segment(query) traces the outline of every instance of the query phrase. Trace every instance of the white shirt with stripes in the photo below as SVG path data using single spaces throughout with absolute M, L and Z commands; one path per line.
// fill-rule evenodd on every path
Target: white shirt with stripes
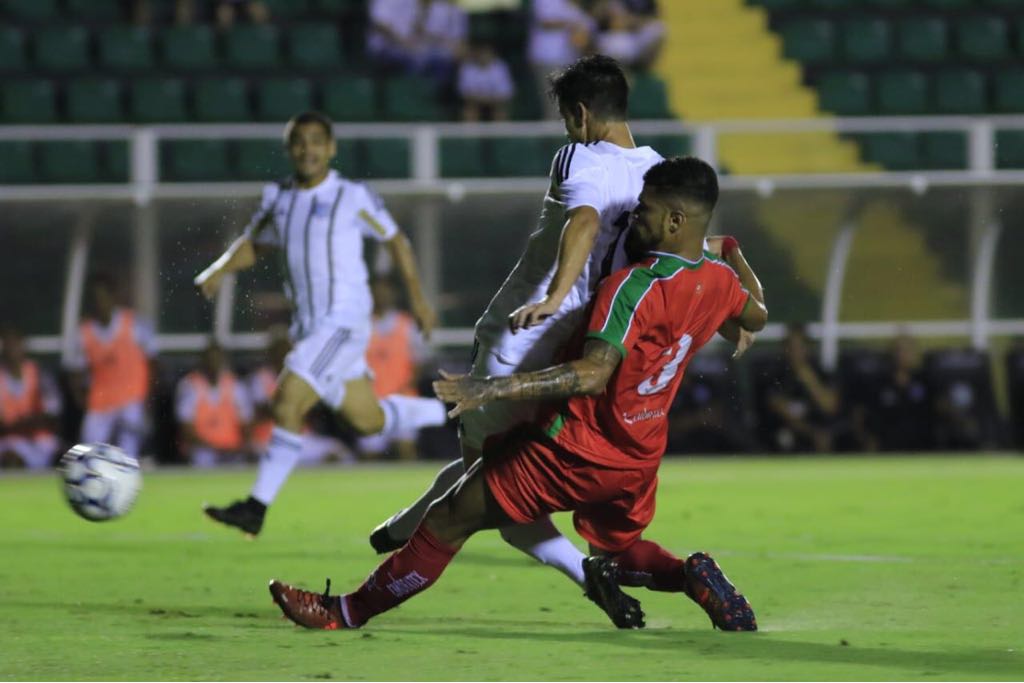
M 246 234 L 255 244 L 276 246 L 280 251 L 285 281 L 285 291 L 293 305 L 292 335 L 296 340 L 305 337 L 316 324 L 327 322 L 347 327 L 368 326 L 373 300 L 368 285 L 368 271 L 363 255 L 363 238 L 369 238 L 382 242 L 392 239 L 398 233 L 398 227 L 379 196 L 365 184 L 348 180 L 332 169 L 325 180 L 313 188 L 297 188 L 291 179 L 264 186 L 260 207 L 246 228 Z

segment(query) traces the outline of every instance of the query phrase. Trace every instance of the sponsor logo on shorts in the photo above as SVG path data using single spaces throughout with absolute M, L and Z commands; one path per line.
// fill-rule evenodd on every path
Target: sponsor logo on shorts
M 396 597 L 402 597 L 411 593 L 421 588 L 427 584 L 428 580 L 417 572 L 413 571 L 405 576 L 398 578 L 387 584 L 387 589 Z
M 632 415 L 625 413 L 622 415 L 624 422 L 631 425 L 638 422 L 650 420 L 665 417 L 666 413 L 664 409 L 660 409 L 650 410 L 646 409 L 638 413 Z

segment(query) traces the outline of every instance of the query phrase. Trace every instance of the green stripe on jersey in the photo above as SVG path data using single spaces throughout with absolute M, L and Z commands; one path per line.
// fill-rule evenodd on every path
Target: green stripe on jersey
M 613 298 L 604 324 L 598 332 L 592 332 L 590 336 L 598 337 L 614 344 L 626 355 L 623 345 L 629 330 L 636 309 L 657 280 L 671 277 L 689 265 L 683 259 L 658 257 L 649 268 L 635 268 L 620 284 Z
M 546 430 L 547 436 L 553 439 L 561 432 L 565 425 L 565 421 L 564 417 L 561 413 L 557 413 Z

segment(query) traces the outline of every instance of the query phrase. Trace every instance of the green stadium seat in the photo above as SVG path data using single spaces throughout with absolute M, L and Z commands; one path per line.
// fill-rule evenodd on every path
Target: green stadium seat
M 8 81 L 0 85 L 2 96 L 0 100 L 0 119 L 5 123 L 24 123 L 43 124 L 56 122 L 57 118 L 56 97 L 54 87 L 50 80 L 28 80 Z
M 1006 130 L 996 132 L 996 163 L 998 169 L 1024 169 L 1024 131 L 1018 130 Z
M 818 19 L 799 19 L 787 22 L 779 29 L 784 42 L 783 50 L 785 57 L 805 63 L 814 64 L 833 61 L 834 56 L 835 32 L 833 24 L 829 21 Z
M 9 72 L 16 72 L 24 70 L 26 66 L 24 34 L 21 29 L 10 26 L 0 26 L 0 71 Z
M 383 86 L 384 119 L 391 121 L 441 121 L 444 113 L 438 101 L 435 85 L 430 80 L 412 77 L 399 77 L 388 79 Z
M 483 150 L 484 145 L 480 138 L 442 138 L 440 142 L 440 168 L 441 176 L 447 178 L 455 177 L 460 178 L 479 177 L 484 175 Z
M 315 11 L 321 14 L 335 17 L 356 11 L 361 11 L 365 5 L 365 0 L 310 0 Z
M 212 78 L 201 80 L 195 83 L 193 97 L 193 117 L 196 121 L 207 122 L 239 122 L 251 120 L 251 116 L 245 82 L 236 78 Z
M 37 142 L 37 176 L 40 181 L 54 183 L 93 183 L 101 181 L 101 174 L 96 144 L 92 141 L 78 140 Z
M 884 72 L 876 78 L 876 108 L 878 113 L 891 115 L 910 114 L 920 114 L 928 112 L 927 81 L 922 73 L 915 71 L 900 71 Z
M 900 21 L 898 25 L 898 55 L 902 60 L 918 62 L 940 62 L 946 60 L 949 54 L 948 34 L 946 22 L 942 19 L 937 17 L 908 17 Z
M 960 56 L 966 59 L 976 61 L 995 61 L 1004 60 L 1010 57 L 1009 37 L 1007 24 L 1002 18 L 997 16 L 977 15 L 958 20 L 956 25 L 957 45 Z
M 23 140 L 0 140 L 0 159 L 4 159 L 0 166 L 0 184 L 13 184 L 30 183 L 34 180 L 32 144 Z
M 831 72 L 823 75 L 817 85 L 821 107 L 826 110 L 840 115 L 851 116 L 866 115 L 872 113 L 870 90 L 870 82 L 865 74 L 858 72 Z
M 652 138 L 650 145 L 664 157 L 683 156 L 690 154 L 692 151 L 692 146 L 690 138 L 685 135 L 657 135 Z
M 191 71 L 213 69 L 218 63 L 215 47 L 214 33 L 209 26 L 181 26 L 166 29 L 161 36 L 162 50 L 162 65 L 167 68 Z
M 130 119 L 138 123 L 165 123 L 184 122 L 188 119 L 184 84 L 180 79 L 170 78 L 157 78 L 136 81 L 131 85 L 130 102 Z
M 550 173 L 553 154 L 549 154 L 542 140 L 535 138 L 493 138 L 488 141 L 489 153 L 489 171 L 487 175 L 501 177 L 523 177 L 546 176 Z
M 291 27 L 288 32 L 287 62 L 292 67 L 302 69 L 326 69 L 338 66 L 341 62 L 341 44 L 337 29 L 332 24 L 302 24 Z
M 995 9 L 998 9 L 1010 11 L 1019 11 L 1024 10 L 1024 0 L 984 0 L 985 4 Z
M 922 154 L 922 160 L 925 168 L 939 170 L 958 170 L 967 168 L 967 142 L 966 137 L 963 133 L 955 132 L 931 132 L 921 134 Z
M 241 69 L 264 69 L 278 67 L 278 32 L 275 27 L 268 25 L 239 25 L 232 28 L 225 36 L 224 49 L 226 63 L 232 68 Z
M 959 10 L 971 8 L 977 0 L 921 0 L 921 4 L 925 6 L 945 11 L 950 10 Z
M 785 11 L 799 9 L 804 6 L 804 0 L 753 0 L 752 4 L 755 4 L 764 8 L 770 12 Z
M 980 114 L 988 111 L 988 104 L 986 94 L 986 85 L 984 76 L 975 70 L 964 68 L 958 68 L 940 71 L 934 78 L 934 112 L 942 114 Z
M 262 0 L 267 7 L 271 15 L 271 19 L 276 22 L 281 19 L 302 17 L 309 11 L 306 0 Z
M 336 121 L 373 121 L 377 116 L 377 112 L 374 82 L 371 78 L 363 77 L 341 77 L 327 80 L 322 85 L 321 91 L 323 111 Z
M 993 81 L 994 86 L 993 109 L 998 113 L 1024 113 L 1024 69 L 1016 68 L 996 72 Z
M 863 148 L 863 155 L 867 161 L 880 164 L 890 170 L 910 170 L 920 168 L 922 164 L 919 153 L 917 136 L 909 133 L 873 133 L 859 135 Z
M 899 10 L 909 8 L 916 4 L 916 0 L 869 0 L 870 4 L 880 9 L 887 10 Z
M 130 174 L 129 163 L 129 147 L 127 142 L 122 140 L 113 140 L 100 143 L 101 177 L 105 182 L 128 183 Z
M 285 176 L 291 170 L 282 141 L 278 139 L 272 140 L 251 139 L 236 141 L 236 159 L 234 175 L 243 180 L 260 180 L 267 181 Z
M 65 0 L 65 8 L 75 19 L 97 22 L 115 22 L 122 18 L 122 0 Z
M 859 0 L 807 0 L 805 4 L 807 8 L 818 10 L 846 10 L 854 8 L 859 4 Z
M 336 139 L 337 153 L 331 165 L 336 170 L 346 178 L 360 179 L 365 177 L 362 167 L 362 161 L 360 151 L 361 143 L 355 139 Z
M 313 88 L 309 80 L 300 78 L 274 78 L 259 82 L 256 95 L 256 112 L 259 119 L 265 121 L 286 121 L 292 116 L 299 112 L 313 109 Z
M 57 0 L 0 0 L 0 5 L 5 13 L 18 20 L 25 21 L 39 22 L 55 20 L 58 16 Z
M 842 26 L 842 51 L 845 59 L 848 63 L 857 64 L 880 63 L 888 59 L 891 51 L 892 36 L 889 23 L 882 19 L 867 18 L 845 21 Z
M 227 142 L 219 139 L 209 139 L 205 140 L 166 140 L 161 146 L 161 167 L 163 180 L 192 182 L 225 180 L 230 177 L 227 159 Z
M 370 179 L 383 178 L 406 178 L 410 176 L 411 164 L 409 142 L 405 139 L 367 139 L 362 141 L 362 169 L 366 177 Z
M 124 119 L 121 103 L 121 88 L 117 81 L 110 79 L 94 79 L 90 78 L 71 81 L 65 89 L 66 105 L 66 119 L 72 123 L 110 123 L 119 122 Z
M 665 83 L 656 77 L 648 74 L 637 74 L 634 78 L 631 88 L 629 108 L 631 117 L 639 119 L 663 119 L 672 118 Z
M 40 69 L 58 71 L 71 71 L 82 70 L 89 66 L 89 56 L 88 33 L 83 26 L 47 26 L 37 30 L 34 36 L 34 65 Z
M 105 68 L 124 71 L 139 71 L 151 69 L 153 62 L 151 36 L 148 28 L 120 25 L 107 27 L 98 34 L 99 60 L 100 65 Z

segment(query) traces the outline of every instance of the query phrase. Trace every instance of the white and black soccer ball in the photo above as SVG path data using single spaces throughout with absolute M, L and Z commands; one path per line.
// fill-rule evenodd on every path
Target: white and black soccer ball
M 104 521 L 122 516 L 130 510 L 142 486 L 142 480 L 138 460 L 115 446 L 101 443 L 77 444 L 62 456 L 59 470 L 62 476 L 65 496 L 72 509 L 80 516 L 91 521 Z

